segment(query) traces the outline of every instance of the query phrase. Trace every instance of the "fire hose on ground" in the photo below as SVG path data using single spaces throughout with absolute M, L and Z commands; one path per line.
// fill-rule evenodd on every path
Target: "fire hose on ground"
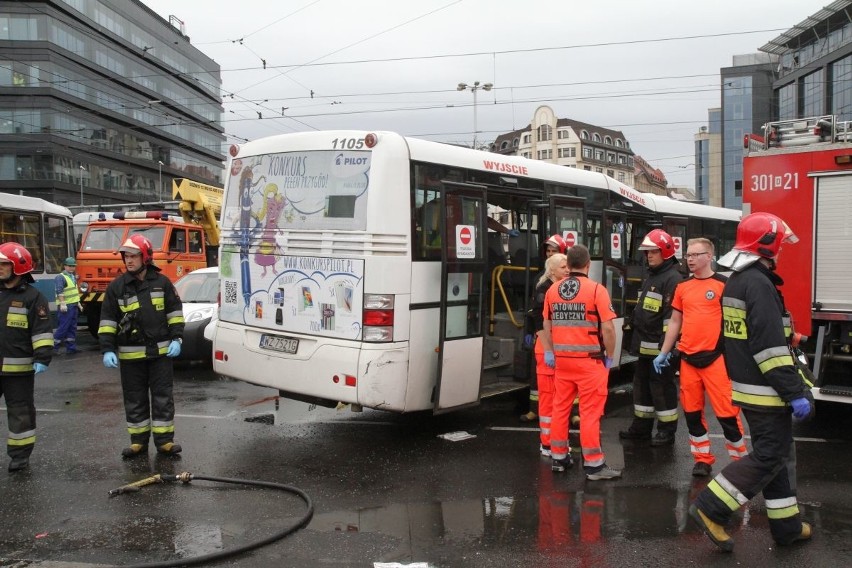
M 235 478 L 229 478 L 198 475 L 187 472 L 176 474 L 158 474 L 123 486 L 109 491 L 109 496 L 112 497 L 126 493 L 137 492 L 147 485 L 169 482 L 180 482 L 187 484 L 194 480 L 199 480 L 270 488 L 294 494 L 301 498 L 307 506 L 307 510 L 296 523 L 277 532 L 265 538 L 226 550 L 199 556 L 159 562 L 131 565 L 126 568 L 160 568 L 197 565 L 234 556 L 275 542 L 289 535 L 306 526 L 310 521 L 314 512 L 314 508 L 311 498 L 302 490 L 292 486 L 278 483 Z

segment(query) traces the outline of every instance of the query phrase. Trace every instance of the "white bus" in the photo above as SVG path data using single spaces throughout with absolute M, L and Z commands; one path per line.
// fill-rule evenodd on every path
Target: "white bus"
M 32 274 L 35 280 L 35 285 L 50 301 L 51 309 L 55 310 L 55 291 L 54 278 L 62 271 L 64 259 L 75 255 L 75 249 L 73 237 L 72 215 L 69 209 L 41 199 L 8 193 L 0 192 L 0 242 L 14 241 L 24 246 L 33 255 L 34 267 Z
M 680 257 L 689 237 L 708 236 L 723 253 L 732 246 L 740 212 L 640 193 L 602 174 L 405 137 L 389 132 L 332 131 L 280 135 L 232 147 L 221 224 L 221 306 L 214 339 L 214 369 L 219 374 L 280 390 L 282 396 L 318 404 L 343 403 L 398 412 L 430 410 L 439 412 L 478 403 L 483 396 L 528 387 L 531 355 L 521 349 L 523 320 L 540 266 L 540 245 L 551 233 L 561 233 L 569 243 L 586 243 L 593 256 L 592 276 L 607 285 L 618 315 L 629 317 L 646 269 L 637 245 L 651 228 L 663 227 L 677 239 Z M 487 229 L 488 208 L 503 211 L 503 224 L 520 232 L 515 238 Z

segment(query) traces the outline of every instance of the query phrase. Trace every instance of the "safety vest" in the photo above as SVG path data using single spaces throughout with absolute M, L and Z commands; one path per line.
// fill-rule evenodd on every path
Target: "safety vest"
M 61 274 L 65 280 L 66 285 L 63 291 L 64 300 L 67 305 L 77 304 L 81 301 L 75 279 L 63 271 Z
M 600 329 L 600 316 L 596 302 L 598 284 L 583 276 L 571 275 L 550 287 L 545 297 L 544 318 L 551 320 L 551 334 L 555 356 L 580 358 L 603 357 L 603 350 Z

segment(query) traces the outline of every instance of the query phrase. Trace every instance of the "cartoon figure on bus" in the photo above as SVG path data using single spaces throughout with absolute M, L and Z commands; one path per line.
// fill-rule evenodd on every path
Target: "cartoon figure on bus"
M 278 185 L 270 183 L 265 187 L 263 195 L 263 208 L 254 216 L 258 221 L 264 223 L 259 246 L 254 258 L 256 264 L 263 267 L 262 278 L 267 276 L 267 268 L 271 266 L 274 274 L 276 261 L 281 251 L 275 239 L 278 228 L 278 221 L 287 203 L 286 198 L 278 192 Z
M 253 217 L 251 209 L 252 203 L 252 188 L 266 178 L 262 177 L 257 183 L 253 183 L 253 174 L 251 166 L 245 166 L 241 172 L 239 184 L 239 202 L 240 206 L 239 229 L 239 249 L 243 298 L 247 306 L 251 295 L 251 279 L 249 259 L 249 251 L 253 226 Z

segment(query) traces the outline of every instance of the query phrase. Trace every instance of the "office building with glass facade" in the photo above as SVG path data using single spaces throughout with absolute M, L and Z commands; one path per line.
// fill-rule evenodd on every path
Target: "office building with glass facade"
M 852 121 L 852 0 L 837 0 L 760 48 L 761 51 L 778 57 L 777 74 L 773 87 L 777 104 L 777 119 L 781 120 L 828 115 L 836 115 L 840 121 Z
M 68 206 L 150 201 L 170 199 L 172 178 L 185 178 L 221 187 L 223 180 L 221 80 L 219 65 L 192 45 L 177 17 L 165 20 L 137 0 L 32 0 L 25 2 L 0 1 L 0 192 L 20 193 Z
M 738 209 L 742 206 L 743 182 L 742 178 L 744 153 L 743 138 L 745 134 L 762 132 L 763 125 L 772 119 L 772 86 L 777 64 L 772 56 L 762 53 L 733 56 L 733 66 L 721 69 L 721 157 L 722 177 L 721 206 Z

